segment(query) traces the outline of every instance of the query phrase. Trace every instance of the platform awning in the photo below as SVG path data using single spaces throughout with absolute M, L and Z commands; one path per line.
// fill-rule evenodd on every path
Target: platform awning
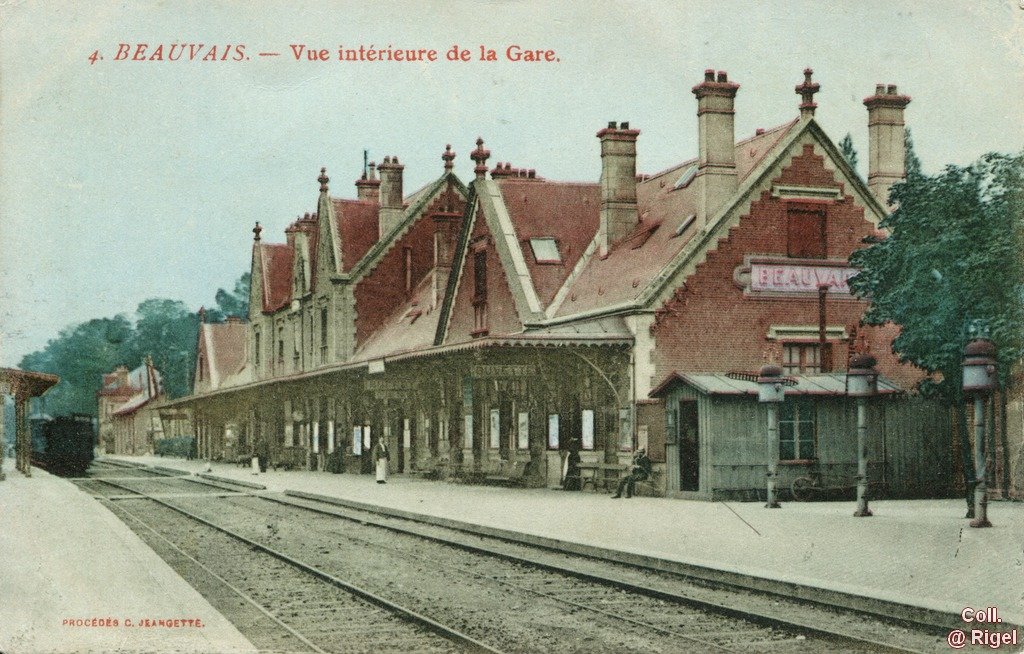
M 26 397 L 38 397 L 61 381 L 57 375 L 10 368 L 0 368 L 0 394 L 8 394 Z
M 758 386 L 756 382 L 730 378 L 724 373 L 686 373 L 674 370 L 648 395 L 655 398 L 664 396 L 675 384 L 683 383 L 690 386 L 702 393 L 709 395 L 758 396 Z M 786 375 L 795 380 L 796 384 L 785 388 L 785 395 L 834 396 L 847 396 L 847 376 L 845 372 Z M 905 392 L 891 380 L 878 376 L 878 394 L 891 394 Z

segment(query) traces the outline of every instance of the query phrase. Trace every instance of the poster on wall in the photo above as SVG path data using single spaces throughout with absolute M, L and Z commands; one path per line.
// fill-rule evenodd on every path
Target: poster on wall
M 595 445 L 594 418 L 594 410 L 587 409 L 582 411 L 581 416 L 582 449 L 589 450 L 594 449 Z
M 0 599 L 0 653 L 336 651 L 340 643 L 365 651 L 652 651 L 759 650 L 868 651 L 849 623 L 895 650 L 920 651 L 1024 639 L 1019 577 L 1024 489 L 1022 182 L 1024 175 L 1024 1 L 592 0 L 284 0 L 200 2 L 193 0 L 0 1 Z M 498 531 L 656 561 L 666 571 L 685 560 L 750 579 L 752 620 L 713 611 L 714 630 L 692 628 L 709 620 L 638 587 L 616 590 L 624 605 L 679 634 L 579 612 L 567 595 L 602 597 L 607 589 L 534 568 L 544 598 L 476 577 L 468 554 L 416 540 L 372 525 L 397 510 L 412 520 L 466 524 L 482 542 Z M 365 613 L 342 587 L 348 583 L 445 628 L 407 631 L 405 620 L 384 607 L 353 637 L 346 616 Z M 978 369 L 998 378 L 978 426 L 962 388 L 965 349 L 977 339 Z M 775 444 L 756 381 L 765 363 L 783 367 L 782 437 Z M 83 448 L 56 465 L 38 443 L 53 431 Z M 853 597 L 842 606 L 888 605 L 874 616 L 793 599 L 833 601 L 839 589 Z M 764 577 L 795 595 L 757 596 Z M 945 646 L 932 631 L 913 616 L 950 626 Z M 872 394 L 854 397 L 849 380 L 870 378 Z M 284 559 L 299 561 L 343 583 L 312 577 Z M 962 416 L 986 438 L 963 438 Z M 767 511 L 769 487 L 785 510 Z

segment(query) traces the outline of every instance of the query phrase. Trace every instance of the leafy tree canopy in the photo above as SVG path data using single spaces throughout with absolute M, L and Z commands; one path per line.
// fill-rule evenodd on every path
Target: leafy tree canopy
M 1011 366 L 1024 355 L 1024 263 L 1021 256 L 1024 231 L 1024 152 L 1014 155 L 992 153 L 965 167 L 950 165 L 934 176 L 923 174 L 908 134 L 907 180 L 892 187 L 890 200 L 897 207 L 880 225 L 891 233 L 888 238 L 854 254 L 850 261 L 862 271 L 850 281 L 853 293 L 872 301 L 864 319 L 869 324 L 895 323 L 901 326 L 900 336 L 893 342 L 893 350 L 902 358 L 930 372 L 940 372 L 942 380 L 922 382 L 921 392 L 938 393 L 950 399 L 960 399 L 962 352 L 967 341 L 986 330 L 998 348 L 1002 382 L 1008 381 Z
M 838 145 L 843 156 L 854 170 L 857 171 L 858 159 L 858 155 L 853 143 L 850 133 L 847 133 Z
M 234 316 L 244 319 L 248 317 L 249 305 L 250 273 L 246 272 L 236 281 L 231 292 L 220 287 L 215 294 L 216 307 L 207 308 L 207 322 L 221 322 L 229 316 Z

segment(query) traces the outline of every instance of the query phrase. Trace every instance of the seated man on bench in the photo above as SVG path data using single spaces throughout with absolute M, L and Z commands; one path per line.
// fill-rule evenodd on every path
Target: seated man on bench
M 633 461 L 633 466 L 630 474 L 620 481 L 616 492 L 611 498 L 621 498 L 624 488 L 626 492 L 626 498 L 631 498 L 635 490 L 635 484 L 639 481 L 644 481 L 650 478 L 652 471 L 652 463 L 646 453 L 645 449 L 641 448 L 635 453 Z

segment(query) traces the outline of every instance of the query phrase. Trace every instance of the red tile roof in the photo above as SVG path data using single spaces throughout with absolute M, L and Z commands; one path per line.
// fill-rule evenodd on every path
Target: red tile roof
M 693 159 L 653 175 L 637 185 L 639 225 L 627 240 L 611 250 L 606 258 L 592 257 L 579 276 L 572 283 L 564 300 L 555 315 L 560 317 L 598 309 L 635 300 L 658 273 L 662 271 L 697 231 L 693 223 L 677 235 L 677 230 L 697 209 L 695 188 L 691 183 L 676 189 L 677 183 L 698 160 Z M 741 182 L 790 131 L 800 121 L 793 121 L 736 143 L 737 172 Z
M 441 313 L 440 306 L 432 310 L 431 305 L 433 286 L 433 276 L 427 273 L 415 289 L 409 301 L 400 307 L 360 346 L 353 357 L 353 361 L 365 361 L 405 352 L 431 347 L 434 341 L 438 320 Z
M 341 242 L 341 252 L 337 253 L 338 260 L 342 263 L 341 271 L 350 271 L 379 239 L 378 204 L 374 201 L 339 199 L 333 199 L 338 232 Z
M 543 306 L 547 306 L 563 284 L 597 231 L 601 199 L 599 184 L 554 182 L 536 179 L 500 178 L 497 182 L 502 194 L 505 206 L 509 213 L 537 294 Z M 555 239 L 562 263 L 538 263 L 531 248 L 530 238 L 550 237 Z
M 263 292 L 263 312 L 273 312 L 287 305 L 290 301 L 292 282 L 292 274 L 294 259 L 294 249 L 288 244 L 260 244 L 261 249 Z

